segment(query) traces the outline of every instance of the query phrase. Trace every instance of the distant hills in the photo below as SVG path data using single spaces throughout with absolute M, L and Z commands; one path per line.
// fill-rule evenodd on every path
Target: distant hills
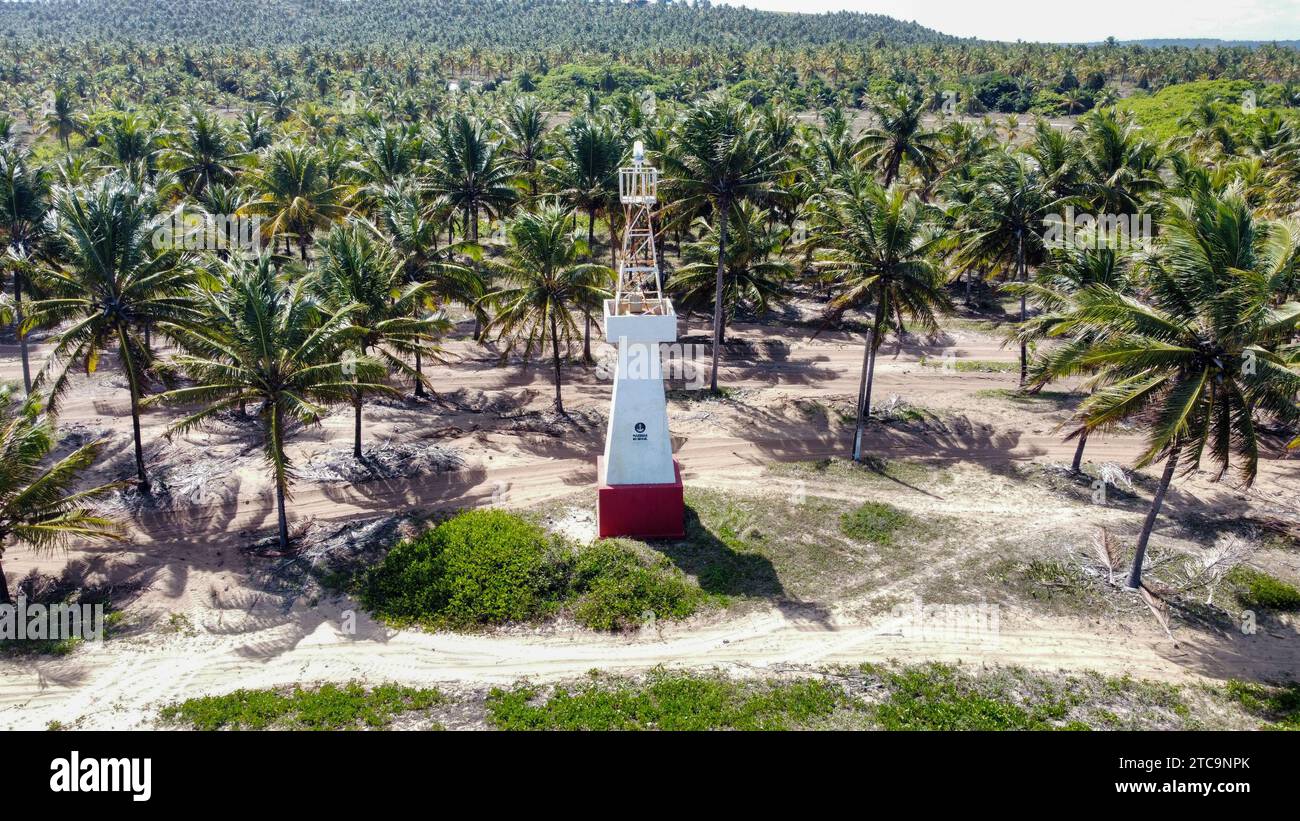
M 908 44 L 958 42 L 955 38 L 914 23 L 866 13 L 790 14 L 711 4 L 707 0 L 636 2 L 615 0 L 286 0 L 48 0 L 44 2 L 0 2 L 0 34 L 58 41 L 132 40 L 159 45 L 185 44 L 258 48 L 290 45 L 347 46 L 402 42 L 437 48 L 534 49 L 540 46 L 616 53 L 657 48 L 675 49 L 733 47 L 745 49 L 765 45 L 795 47 L 847 42 Z

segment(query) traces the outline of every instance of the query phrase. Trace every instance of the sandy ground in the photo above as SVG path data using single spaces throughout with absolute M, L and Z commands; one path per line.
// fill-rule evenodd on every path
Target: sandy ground
M 669 626 L 644 635 L 612 636 L 553 626 L 486 636 L 388 630 L 358 612 L 355 636 L 340 629 L 349 601 L 287 601 L 266 590 L 242 549 L 274 528 L 274 507 L 253 430 L 237 420 L 166 443 L 160 435 L 180 411 L 160 408 L 145 415 L 144 435 L 153 469 L 169 483 L 166 506 L 137 512 L 130 541 L 43 557 L 15 548 L 4 559 L 11 584 L 33 568 L 55 573 L 71 563 L 87 576 L 133 589 L 129 611 L 149 628 L 56 659 L 0 661 L 0 728 L 40 728 L 52 720 L 81 727 L 147 727 L 159 703 L 194 695 L 315 680 L 506 682 L 573 678 L 592 668 L 628 672 L 656 666 L 719 666 L 742 674 L 784 664 L 936 659 L 1018 664 L 1047 669 L 1086 669 L 1164 679 L 1240 676 L 1277 679 L 1300 670 L 1300 643 L 1293 625 L 1251 636 L 1168 635 L 1154 624 L 1137 630 L 1031 613 L 1007 613 L 996 644 L 923 641 L 903 636 L 887 618 L 869 620 L 834 610 L 817 618 L 778 606 Z M 449 343 L 449 363 L 428 370 L 442 400 L 373 402 L 366 409 L 364 437 L 372 447 L 386 442 L 456 454 L 457 469 L 429 475 L 354 482 L 300 482 L 290 512 L 296 525 L 358 521 L 398 511 L 485 504 L 527 506 L 570 497 L 593 484 L 610 385 L 594 369 L 566 368 L 565 399 L 575 421 L 559 427 L 546 411 L 552 394 L 547 367 L 498 366 L 497 352 L 462 340 Z M 810 325 L 742 325 L 735 328 L 720 382 L 733 390 L 731 401 L 674 401 L 670 420 L 687 484 L 744 491 L 772 484 L 768 464 L 845 454 L 846 428 L 831 414 L 807 413 L 809 402 L 851 409 L 861 365 L 861 339 L 848 333 L 814 333 Z M 906 403 L 950 420 L 942 429 L 917 432 L 881 426 L 869 433 L 867 452 L 953 464 L 1068 462 L 1075 448 L 1058 430 L 1071 404 L 999 402 L 989 391 L 1015 388 L 1015 374 L 953 371 L 921 364 L 920 357 L 1012 361 L 1017 353 L 992 335 L 957 325 L 935 344 L 916 339 L 884 349 L 877 365 L 876 396 L 880 402 Z M 76 436 L 112 436 L 111 474 L 131 473 L 126 387 L 108 356 L 99 375 L 80 379 L 62 410 L 61 426 Z M 1179 484 L 1179 494 L 1206 507 L 1300 517 L 1300 460 L 1269 459 L 1249 491 L 1193 478 Z M 341 409 L 319 427 L 296 434 L 291 455 L 300 466 L 329 461 L 351 447 L 351 409 Z M 1141 448 L 1137 437 L 1116 435 L 1089 440 L 1087 460 L 1129 464 Z M 997 520 L 1018 503 L 1014 494 L 974 503 L 973 513 Z M 0 346 L 0 379 L 19 376 L 16 350 Z M 166 630 L 171 614 L 184 614 L 185 627 Z M 899 504 L 926 505 L 900 488 Z M 686 331 L 702 341 L 703 322 L 696 319 Z

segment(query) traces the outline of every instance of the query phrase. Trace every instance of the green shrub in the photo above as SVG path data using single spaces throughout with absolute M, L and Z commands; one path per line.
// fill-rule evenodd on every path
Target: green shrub
M 397 622 L 411 622 L 462 627 L 525 620 L 537 615 L 547 602 L 548 585 L 554 583 L 554 576 L 546 567 L 551 540 L 539 527 L 499 510 L 477 510 L 461 514 L 442 523 L 414 539 L 397 544 L 367 577 L 361 591 L 361 602 L 379 616 Z
M 615 540 L 603 540 L 581 550 L 574 565 L 573 590 L 579 596 L 573 614 L 578 622 L 593 629 L 604 630 L 626 629 L 641 624 L 649 612 L 656 618 L 683 619 L 694 613 L 703 595 L 699 588 L 689 582 L 681 572 L 661 557 L 650 567 L 632 547 Z
M 1051 720 L 1064 718 L 1065 706 L 1053 700 L 1045 704 L 1017 703 L 1000 694 L 981 692 L 974 680 L 949 665 L 929 664 L 884 674 L 891 691 L 888 699 L 874 707 L 874 718 L 885 730 L 1012 730 L 1053 729 Z
M 281 728 L 288 729 L 327 730 L 353 729 L 363 726 L 377 728 L 386 726 L 400 713 L 424 710 L 444 702 L 444 697 L 438 690 L 412 688 L 389 684 L 380 685 L 368 690 L 358 682 L 350 682 L 344 685 L 326 684 L 316 688 L 297 687 L 288 692 L 272 689 L 235 691 L 226 695 L 195 698 L 163 707 L 159 717 L 165 722 L 179 724 L 200 730 Z
M 655 672 L 645 683 L 588 683 L 574 690 L 558 686 L 544 699 L 535 688 L 494 689 L 487 698 L 488 722 L 497 728 L 509 730 L 782 730 L 800 727 L 828 716 L 846 700 L 835 686 L 818 680 L 747 684 L 720 677 Z
M 365 575 L 359 594 L 364 606 L 389 623 L 461 628 L 535 620 L 571 605 L 576 621 L 595 630 L 623 630 L 641 623 L 648 612 L 662 619 L 682 619 L 694 613 L 706 595 L 664 557 L 646 550 L 644 558 L 633 543 L 604 540 L 576 551 L 530 522 L 501 510 L 465 512 L 391 549 L 382 562 Z
M 1293 682 L 1279 687 L 1268 686 L 1256 683 L 1231 680 L 1225 686 L 1225 690 L 1230 699 L 1238 703 L 1250 713 L 1274 723 L 1279 728 L 1300 730 L 1300 683 Z
M 871 542 L 884 546 L 892 546 L 903 531 L 914 528 L 918 523 L 914 518 L 905 512 L 885 503 L 868 501 L 853 511 L 842 515 L 840 525 L 842 533 L 850 538 Z
M 1238 566 L 1229 573 L 1226 579 L 1235 589 L 1238 601 L 1246 608 L 1255 607 L 1278 610 L 1300 610 L 1300 590 L 1288 583 L 1268 574 L 1246 566 Z

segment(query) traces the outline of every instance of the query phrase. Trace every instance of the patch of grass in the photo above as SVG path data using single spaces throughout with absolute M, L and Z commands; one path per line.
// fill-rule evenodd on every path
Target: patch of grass
M 922 529 L 923 523 L 904 511 L 883 502 L 867 501 L 851 512 L 842 514 L 840 518 L 840 529 L 843 534 L 851 538 L 884 546 L 894 546 L 898 537 L 906 533 L 914 533 Z
M 1019 367 L 1018 362 L 1012 361 L 968 359 L 953 359 L 946 361 L 941 358 L 923 356 L 919 363 L 926 367 L 943 368 L 950 365 L 955 372 L 964 373 L 968 372 L 985 373 L 1009 373 L 1017 371 Z
M 1128 677 L 1110 678 L 1091 672 L 1080 676 L 1041 673 L 1013 667 L 985 669 L 969 672 L 953 665 L 933 663 L 902 667 L 863 666 L 861 670 L 886 691 L 868 710 L 873 724 L 888 730 L 1058 730 L 1184 728 L 1192 721 L 1181 688 L 1157 682 L 1137 681 Z
M 988 576 L 999 583 L 1003 590 L 1023 600 L 1039 603 L 1063 612 L 1092 611 L 1101 603 L 1104 595 L 1097 581 L 1089 576 L 1076 564 L 1052 558 L 1034 558 L 1026 560 L 1011 558 L 1005 558 L 992 564 L 988 570 Z M 1005 548 L 1000 547 L 996 552 L 1001 555 L 1012 556 L 1023 548 L 1007 543 Z
M 890 481 L 916 486 L 942 484 L 951 480 L 951 476 L 945 471 L 933 468 L 921 462 L 866 456 L 860 463 L 838 457 L 816 460 L 769 464 L 767 471 L 773 475 L 808 479 L 851 480 L 855 483 Z
M 886 672 L 884 677 L 890 689 L 888 698 L 874 707 L 872 714 L 875 721 L 885 730 L 1031 730 L 1054 729 L 1053 720 L 1060 721 L 1067 715 L 1069 704 L 1055 699 L 1038 705 L 982 692 L 971 678 L 948 665 L 932 664 L 926 666 Z
M 186 613 L 171 613 L 166 623 L 161 629 L 161 632 L 181 634 L 188 636 L 193 636 L 197 634 L 190 619 Z
M 1066 391 L 1041 391 L 1034 393 L 1008 388 L 986 388 L 975 391 L 976 398 L 991 398 L 1027 404 L 1040 405 L 1046 404 L 1063 405 L 1076 401 L 1082 398 L 1079 394 Z
M 1290 611 L 1300 610 L 1300 590 L 1285 581 L 1245 565 L 1234 568 L 1224 579 L 1233 590 L 1238 601 L 1243 607 Z
M 847 703 L 839 689 L 823 681 L 747 683 L 716 676 L 655 672 L 644 683 L 591 681 L 575 688 L 558 686 L 546 693 L 529 686 L 492 690 L 487 699 L 487 716 L 490 726 L 506 730 L 787 730 L 805 727 L 826 719 Z
M 1248 712 L 1269 722 L 1270 728 L 1296 730 L 1300 730 L 1300 683 L 1294 682 L 1279 686 L 1272 686 L 1236 680 L 1230 680 L 1223 688 L 1229 699 L 1238 704 Z
M 422 689 L 386 684 L 368 689 L 356 681 L 342 685 L 328 684 L 310 688 L 296 687 L 289 691 L 273 689 L 251 690 L 241 689 L 226 695 L 194 698 L 166 706 L 160 711 L 160 720 L 198 730 L 238 729 L 247 730 L 282 729 L 311 730 L 339 730 L 386 727 L 400 714 L 428 710 L 447 701 L 446 697 L 437 689 Z
M 28 638 L 24 639 L 10 638 L 0 639 L 0 657 L 63 656 L 69 655 L 85 643 L 86 639 L 80 636 L 68 636 L 63 638 Z M 104 607 L 102 640 L 108 640 L 118 633 L 126 625 L 126 612 L 119 610 L 111 609 L 111 604 L 104 602 Z M 47 605 L 63 603 L 75 606 L 92 602 L 78 600 L 78 596 L 74 595 L 62 601 L 51 601 L 29 603 L 29 607 L 36 603 Z

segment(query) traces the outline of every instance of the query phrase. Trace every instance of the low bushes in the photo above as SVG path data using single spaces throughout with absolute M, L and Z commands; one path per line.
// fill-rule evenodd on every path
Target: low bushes
M 435 628 L 465 628 L 535 621 L 566 610 L 581 624 L 599 630 L 625 629 L 640 623 L 652 612 L 655 618 L 678 619 L 692 615 L 705 597 L 698 587 L 663 557 L 644 555 L 633 542 L 605 541 L 577 549 L 518 516 L 497 509 L 465 512 L 393 547 L 381 562 L 364 575 L 359 592 L 363 605 L 381 619 L 396 624 L 420 624 Z
M 398 714 L 427 710 L 447 701 L 437 689 L 420 689 L 387 684 L 368 689 L 355 681 L 342 685 L 326 684 L 313 688 L 239 690 L 225 695 L 193 698 L 164 707 L 159 714 L 163 722 L 200 730 L 237 729 L 285 729 L 332 730 L 387 727 Z
M 1268 574 L 1246 566 L 1238 566 L 1229 573 L 1225 580 L 1234 588 L 1238 601 L 1245 607 L 1250 608 L 1254 607 L 1278 610 L 1300 610 L 1300 591 L 1295 586 Z

